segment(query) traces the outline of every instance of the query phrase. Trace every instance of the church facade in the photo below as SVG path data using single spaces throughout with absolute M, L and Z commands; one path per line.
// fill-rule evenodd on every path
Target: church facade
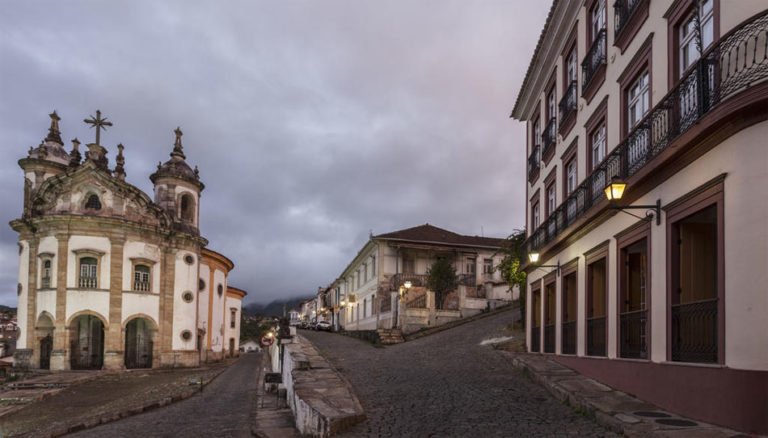
M 114 168 L 109 168 L 108 151 L 100 143 L 100 131 L 111 124 L 97 110 L 97 116 L 85 121 L 96 127 L 96 141 L 88 145 L 83 158 L 78 139 L 72 140 L 71 150 L 66 152 L 61 137 L 58 114 L 52 112 L 49 132 L 44 141 L 19 162 L 25 177 L 22 217 L 11 222 L 11 227 L 19 234 L 18 319 L 20 329 L 14 366 L 57 370 L 76 369 L 109 369 L 196 366 L 202 361 L 221 359 L 225 354 L 225 334 L 239 345 L 239 331 L 225 330 L 233 308 L 238 315 L 245 292 L 228 294 L 227 275 L 235 266 L 226 257 L 206 248 L 208 242 L 199 232 L 200 195 L 204 188 L 197 170 L 187 164 L 182 144 L 182 131 L 177 128 L 171 157 L 149 177 L 155 187 L 153 198 L 126 181 L 124 146 L 118 145 Z M 217 259 L 228 260 L 227 269 L 218 276 L 209 275 L 211 261 Z M 208 340 L 212 331 L 222 335 L 217 348 Z M 215 294 L 213 288 L 218 289 L 220 299 L 211 299 Z

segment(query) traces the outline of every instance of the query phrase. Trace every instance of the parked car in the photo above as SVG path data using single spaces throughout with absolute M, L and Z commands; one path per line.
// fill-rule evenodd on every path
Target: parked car
M 327 321 L 321 321 L 317 323 L 317 327 L 316 330 L 323 331 L 331 331 L 331 323 Z
M 309 324 L 307 321 L 301 321 L 299 324 L 299 328 L 302 329 L 307 329 Z
M 317 322 L 314 321 L 309 323 L 307 328 L 311 330 L 317 330 Z

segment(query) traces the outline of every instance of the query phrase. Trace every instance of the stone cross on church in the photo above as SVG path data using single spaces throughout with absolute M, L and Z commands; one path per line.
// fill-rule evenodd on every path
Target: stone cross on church
M 96 128 L 96 135 L 95 144 L 100 145 L 100 132 L 103 128 L 105 131 L 107 126 L 113 126 L 112 122 L 111 122 L 106 118 L 102 118 L 100 110 L 96 110 L 96 117 L 90 116 L 90 119 L 84 119 L 85 123 L 92 125 L 92 127 Z

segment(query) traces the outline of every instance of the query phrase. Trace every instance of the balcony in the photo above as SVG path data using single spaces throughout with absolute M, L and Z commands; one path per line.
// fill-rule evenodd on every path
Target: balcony
M 477 278 L 475 274 L 460 274 L 457 279 L 459 285 L 463 285 L 469 287 L 475 287 L 477 283 Z
M 614 15 L 615 19 L 614 26 L 614 45 L 618 47 L 623 52 L 632 40 L 644 21 L 648 16 L 648 0 L 617 0 L 614 4 Z
M 607 55 L 607 33 L 605 28 L 599 31 L 594 40 L 582 63 L 582 93 L 591 97 L 586 98 L 589 100 L 596 90 L 597 85 L 600 81 L 595 79 L 599 77 L 604 77 Z
M 532 183 L 538 178 L 540 169 L 540 146 L 536 145 L 533 150 L 531 154 L 528 158 L 528 179 L 529 183 Z
M 542 154 L 542 158 L 547 164 L 554 154 L 555 150 L 557 135 L 557 119 L 553 116 L 548 122 L 545 127 L 544 131 L 542 134 L 542 141 L 543 145 Z
M 393 275 L 390 281 L 390 290 L 395 291 L 399 290 L 399 287 L 403 285 L 406 281 L 410 281 L 413 287 L 427 287 L 427 275 L 421 274 L 415 274 L 399 273 L 394 275 Z
M 575 117 L 578 98 L 577 91 L 577 81 L 573 80 L 566 90 L 559 104 L 560 133 L 563 134 L 570 130 L 575 122 Z
M 530 235 L 527 243 L 529 251 L 539 250 L 562 236 L 568 228 L 588 216 L 599 211 L 597 207 L 604 199 L 603 189 L 613 176 L 627 180 L 636 175 L 643 177 L 652 169 L 646 170 L 647 165 L 668 149 L 669 145 L 688 131 L 716 108 L 724 106 L 724 110 L 717 112 L 720 117 L 733 111 L 734 105 L 722 105 L 732 97 L 759 85 L 768 79 L 768 54 L 764 48 L 768 30 L 768 12 L 764 12 L 730 32 L 707 50 L 687 75 L 678 82 L 646 116 L 573 191 Z M 706 124 L 711 130 L 718 127 Z M 681 148 L 675 148 L 676 153 L 681 153 Z M 529 157 L 529 176 L 531 162 Z

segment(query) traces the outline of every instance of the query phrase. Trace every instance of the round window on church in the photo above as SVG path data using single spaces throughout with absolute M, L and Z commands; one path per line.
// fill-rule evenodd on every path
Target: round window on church
M 192 334 L 189 330 L 185 330 L 181 332 L 181 336 L 182 340 L 187 341 L 191 340 L 192 336 Z
M 192 255 L 186 255 L 184 258 L 185 264 L 186 262 L 189 266 L 190 265 L 194 264 L 195 259 L 194 258 Z
M 223 287 L 220 283 L 217 288 L 217 292 L 220 297 L 223 295 Z
M 23 288 L 22 284 L 20 283 L 18 283 L 17 288 L 17 295 L 21 295 Z
M 204 280 L 203 279 L 199 279 L 199 291 L 202 291 L 206 288 L 206 284 Z
M 182 296 L 183 300 L 188 303 L 190 303 L 193 301 L 194 297 L 193 293 L 189 291 L 187 291 L 182 294 Z

